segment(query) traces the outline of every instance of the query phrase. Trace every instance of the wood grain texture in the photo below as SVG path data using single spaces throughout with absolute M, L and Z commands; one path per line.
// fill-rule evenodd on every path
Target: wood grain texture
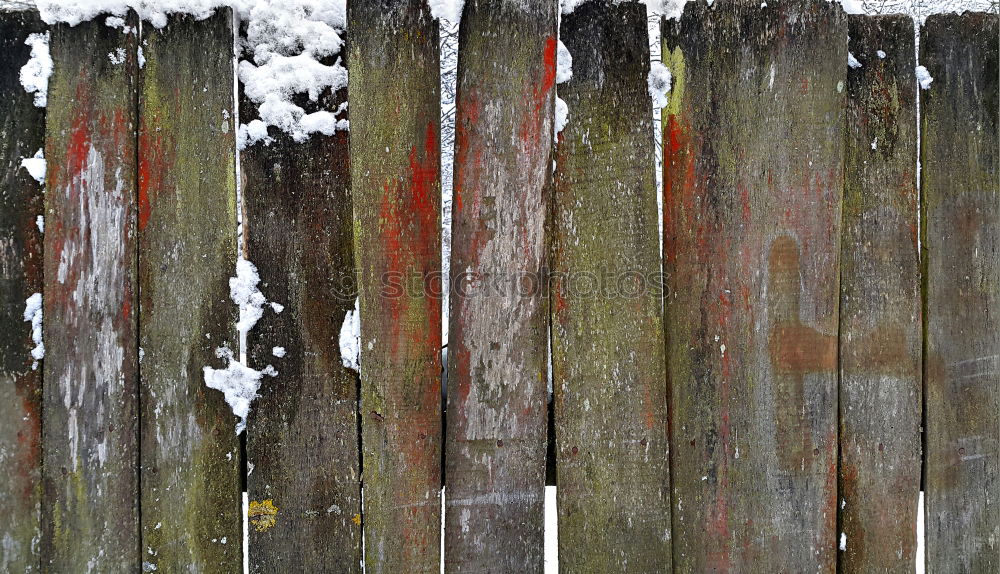
M 172 18 L 163 29 L 146 28 L 143 45 L 145 60 L 141 81 L 139 148 L 140 323 L 142 414 L 142 542 L 144 567 L 161 572 L 238 572 L 242 570 L 240 448 L 234 429 L 237 421 L 220 392 L 205 387 L 203 367 L 224 367 L 215 349 L 226 346 L 238 354 L 236 306 L 229 297 L 228 278 L 236 273 L 236 206 L 232 63 L 233 31 L 230 11 L 222 10 L 202 22 L 186 16 Z
M 351 114 L 351 173 L 361 321 L 361 401 L 365 552 L 366 571 L 378 573 L 436 573 L 440 570 L 441 407 L 441 296 L 432 292 L 440 287 L 441 257 L 440 203 L 440 100 L 438 26 L 423 0 L 358 0 L 348 4 L 348 28 L 351 32 L 347 61 L 350 72 L 349 95 Z
M 921 91 L 922 137 L 921 141 L 925 283 L 925 409 L 926 427 L 925 478 L 927 570 L 936 573 L 985 573 L 1000 570 L 1000 553 L 996 547 L 1000 531 L 1000 368 L 1000 200 L 1000 116 L 998 84 L 1000 80 L 1000 25 L 996 14 L 930 15 L 921 34 L 919 59 L 934 79 L 928 89 Z
M 43 570 L 57 572 L 79 571 L 85 565 L 94 572 L 136 572 L 140 565 L 138 489 L 138 426 L 136 279 L 136 127 L 137 34 L 92 21 L 73 27 L 61 25 L 52 28 L 51 49 L 55 69 L 49 81 L 45 156 L 48 162 L 45 201 L 44 296 L 45 342 L 43 418 L 44 488 L 41 551 Z M 138 22 L 133 14 L 128 23 L 134 27 Z
M 583 4 L 561 21 L 561 36 L 573 59 L 573 78 L 558 89 L 568 106 L 571 120 L 559 136 L 554 183 L 552 318 L 552 358 L 556 446 L 559 562 L 563 572 L 669 572 L 671 568 L 671 535 L 662 302 L 651 100 L 647 88 L 649 57 L 645 6 L 634 1 L 620 4 L 602 0 Z
M 544 492 L 547 437 L 547 303 L 543 277 L 548 201 L 548 177 L 551 171 L 557 40 L 556 31 L 558 2 L 547 0 L 522 3 L 515 0 L 471 0 L 466 2 L 459 33 L 460 52 L 457 75 L 456 146 L 453 230 L 451 313 L 446 450 L 446 518 L 445 565 L 448 572 L 534 572 L 543 570 Z
M 346 312 L 353 311 L 355 299 L 352 213 L 348 131 L 339 131 L 331 137 L 316 133 L 300 144 L 283 134 L 273 133 L 270 145 L 256 144 L 240 152 L 247 258 L 258 267 L 263 295 L 284 307 L 280 314 L 268 309 L 247 337 L 250 366 L 259 370 L 273 364 L 278 377 L 265 379 L 252 406 L 247 426 L 247 459 L 253 470 L 247 477 L 249 501 L 271 500 L 278 510 L 274 526 L 264 530 L 249 528 L 250 572 L 361 572 L 361 494 L 357 416 L 357 373 L 343 366 L 339 349 L 339 336 Z M 326 93 L 306 111 L 335 110 L 348 94 L 343 90 L 337 95 Z M 257 118 L 257 106 L 243 96 L 240 111 L 242 124 Z M 284 347 L 285 356 L 277 357 L 275 347 Z
M 786 572 L 833 572 L 836 560 L 838 322 L 840 223 L 843 186 L 847 19 L 837 4 L 796 0 L 766 6 L 751 0 L 719 0 L 710 7 L 703 2 L 687 4 L 681 20 L 664 23 L 664 58 L 674 77 L 664 128 L 664 267 L 667 278 L 666 323 L 670 398 L 675 566 L 683 571 Z
M 28 62 L 31 49 L 25 42 L 30 34 L 43 32 L 45 28 L 36 13 L 0 11 L 0 469 L 0 499 L 4 500 L 6 517 L 0 529 L 0 572 L 37 572 L 40 566 L 37 542 L 40 538 L 42 371 L 30 354 L 34 346 L 31 323 L 23 320 L 26 299 L 42 291 L 42 236 L 35 220 L 43 211 L 42 187 L 21 165 L 21 159 L 31 157 L 44 146 L 45 109 L 33 106 L 33 95 L 26 92 L 19 81 L 19 70 Z
M 921 468 L 921 288 L 917 241 L 917 130 L 914 25 L 910 16 L 849 16 L 849 49 L 861 66 L 848 68 L 840 317 L 840 409 L 839 523 L 846 544 L 840 549 L 839 570 L 846 573 L 914 572 L 916 544 L 916 524 Z

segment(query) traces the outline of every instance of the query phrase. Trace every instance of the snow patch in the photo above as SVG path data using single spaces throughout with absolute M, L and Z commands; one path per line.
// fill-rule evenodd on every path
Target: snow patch
M 840 536 L 839 547 L 840 551 L 846 551 L 847 545 L 847 536 L 845 532 L 842 532 Z
M 915 71 L 918 82 L 921 89 L 925 90 L 929 89 L 932 82 L 933 82 L 933 78 L 930 74 L 925 66 L 921 65 L 916 67 Z
M 863 4 L 860 0 L 832 0 L 841 4 L 843 9 L 846 14 L 865 14 L 867 12 Z
M 272 355 L 278 358 L 282 358 L 286 356 L 286 349 L 281 346 L 276 346 L 272 348 Z
M 568 49 L 560 39 L 557 45 L 557 60 L 556 81 L 557 85 L 569 81 L 572 77 L 572 57 Z
M 648 90 L 653 102 L 654 109 L 661 109 L 667 106 L 668 102 L 668 94 L 671 88 L 672 75 L 668 67 L 659 61 L 653 61 L 647 78 Z
M 210 388 L 223 392 L 226 401 L 232 409 L 234 414 L 241 419 L 236 426 L 236 434 L 242 432 L 245 428 L 251 402 L 257 395 L 263 376 L 275 377 L 278 373 L 270 364 L 262 370 L 258 371 L 247 366 L 236 360 L 232 351 L 228 347 L 224 346 L 216 349 L 215 353 L 217 357 L 226 360 L 226 368 L 218 369 L 207 366 L 203 367 L 204 382 Z
M 32 331 L 32 339 L 35 346 L 30 352 L 33 359 L 32 369 L 37 371 L 38 365 L 38 361 L 44 357 L 45 352 L 43 340 L 43 316 L 42 293 L 33 293 L 26 301 L 25 309 L 23 315 L 23 320 L 31 323 Z
M 236 325 L 242 339 L 263 315 L 263 307 L 267 300 L 257 287 L 260 281 L 259 275 L 256 266 L 242 257 L 237 260 L 236 276 L 229 279 L 231 300 L 239 306 L 239 319 Z
M 53 69 L 53 63 L 49 48 L 50 36 L 49 32 L 30 34 L 25 41 L 25 44 L 31 47 L 29 60 L 20 70 L 20 81 L 26 92 L 34 94 L 34 106 L 44 108 L 47 104 L 47 93 L 48 81 Z
M 274 377 L 279 373 L 269 364 L 262 370 L 258 371 L 239 361 L 226 345 L 216 349 L 216 357 L 226 360 L 226 366 L 221 369 L 205 366 L 203 370 L 205 384 L 210 388 L 221 391 L 234 413 L 240 420 L 236 427 L 237 435 L 244 429 L 251 402 L 256 397 L 263 375 Z M 231 300 L 239 307 L 239 318 L 236 325 L 241 343 L 245 339 L 247 334 L 262 316 L 267 299 L 257 287 L 260 282 L 259 274 L 255 265 L 241 256 L 237 261 L 235 277 L 229 279 Z
M 45 159 L 43 150 L 39 149 L 32 158 L 23 158 L 21 161 L 21 167 L 27 170 L 31 177 L 41 184 L 45 183 L 46 170 L 47 164 Z
M 558 96 L 555 101 L 555 107 L 554 130 L 556 134 L 560 133 L 565 127 L 568 124 L 569 116 L 568 104 Z
M 434 18 L 453 23 L 459 23 L 464 5 L 464 0 L 428 0 L 428 5 Z
M 851 52 L 848 52 L 848 65 L 850 68 L 855 69 L 862 67 L 862 65 Z
M 360 373 L 360 320 L 359 299 L 356 298 L 354 309 L 346 312 L 339 336 L 339 342 L 342 361 L 344 366 Z
M 44 233 L 44 217 L 43 215 L 40 215 L 36 216 L 36 227 L 38 228 L 39 232 Z

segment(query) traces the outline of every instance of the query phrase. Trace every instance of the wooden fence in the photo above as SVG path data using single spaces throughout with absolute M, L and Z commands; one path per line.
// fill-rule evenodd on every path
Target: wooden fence
M 850 16 L 826 1 L 688 3 L 682 19 L 662 22 L 663 59 L 674 75 L 668 107 L 663 110 L 663 240 L 660 246 L 645 6 L 635 2 L 588 1 L 560 19 L 557 1 L 466 0 L 460 31 L 447 395 L 442 401 L 440 103 L 438 26 L 421 0 L 349 1 L 348 87 L 309 105 L 332 111 L 349 100 L 351 130 L 299 143 L 273 132 L 274 142 L 236 152 L 236 126 L 255 117 L 251 101 L 233 90 L 233 19 L 226 9 L 203 21 L 177 15 L 163 28 L 112 28 L 99 21 L 49 27 L 54 67 L 44 109 L 18 83 L 30 35 L 47 29 L 32 12 L 0 12 L 0 459 L 0 493 L 5 501 L 0 567 L 5 572 L 239 572 L 244 568 L 242 492 L 249 497 L 249 571 L 433 573 L 457 572 L 542 572 L 544 484 L 557 484 L 559 562 L 563 572 L 907 572 L 916 562 L 918 494 L 925 493 L 927 571 L 994 573 L 1000 566 L 1000 23 L 990 14 L 932 15 L 919 30 L 919 62 L 934 80 L 919 90 L 913 21 L 903 16 Z M 243 211 L 244 256 L 258 265 L 262 293 L 285 310 L 266 314 L 245 340 L 249 367 L 277 366 L 278 376 L 264 379 L 242 435 L 222 394 L 205 386 L 202 368 L 221 365 L 216 349 L 240 347 L 228 280 L 235 272 L 239 209 Z M 337 338 L 356 297 L 361 310 L 361 376 L 342 365 Z M 569 124 L 554 134 L 558 37 L 573 56 L 573 77 L 557 89 L 570 111 Z M 25 301 L 43 295 L 45 358 L 36 364 Z M 48 167 L 43 188 L 20 164 L 44 147 Z

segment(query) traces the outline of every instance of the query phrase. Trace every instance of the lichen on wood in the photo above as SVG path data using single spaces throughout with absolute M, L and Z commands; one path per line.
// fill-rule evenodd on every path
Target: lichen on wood
M 242 525 L 239 439 L 234 431 L 237 420 L 221 393 L 206 387 L 203 377 L 204 366 L 222 367 L 216 348 L 238 349 L 236 305 L 229 298 L 228 278 L 236 273 L 236 204 L 232 64 L 232 17 L 229 10 L 221 10 L 202 22 L 188 16 L 173 16 L 163 29 L 145 28 L 143 46 L 145 64 L 141 72 L 139 146 L 139 205 L 137 222 L 140 244 L 140 324 L 142 415 L 142 539 L 143 561 L 160 572 L 239 572 L 242 568 Z
M 601 1 L 583 3 L 561 21 L 561 36 L 573 59 L 573 78 L 559 87 L 559 96 L 567 102 L 571 116 L 557 143 L 553 198 L 551 316 L 559 549 L 560 568 L 567 572 L 671 572 L 671 532 L 662 302 L 651 98 L 648 93 L 649 53 L 644 4 Z

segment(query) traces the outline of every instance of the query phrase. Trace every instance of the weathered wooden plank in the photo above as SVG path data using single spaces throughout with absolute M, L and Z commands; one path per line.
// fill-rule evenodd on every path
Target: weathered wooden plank
M 359 440 L 357 422 L 357 374 L 342 365 L 338 339 L 346 313 L 355 307 L 352 207 L 350 192 L 349 136 L 345 130 L 328 137 L 317 133 L 302 144 L 272 130 L 273 143 L 253 145 L 241 152 L 242 186 L 246 217 L 244 226 L 248 258 L 257 265 L 264 296 L 284 306 L 281 313 L 266 312 L 247 337 L 249 361 L 256 370 L 272 364 L 279 374 L 262 384 L 247 423 L 247 460 L 254 470 L 246 477 L 250 502 L 270 499 L 277 510 L 274 526 L 249 529 L 250 572 L 361 572 L 361 553 Z M 335 111 L 348 94 L 343 90 L 337 94 L 325 93 L 311 110 Z M 256 118 L 257 106 L 243 96 L 240 111 L 243 124 Z
M 553 111 L 557 45 L 557 1 L 546 0 L 524 3 L 513 0 L 471 0 L 466 2 L 459 32 L 460 53 L 457 74 L 456 145 L 452 269 L 456 270 L 452 284 L 446 451 L 447 476 L 445 563 L 447 572 L 539 572 L 543 570 L 544 492 L 547 434 L 547 301 L 542 276 L 546 244 L 547 184 L 552 165 Z
M 681 571 L 834 571 L 836 558 L 837 418 L 839 265 L 848 20 L 838 5 L 804 0 L 762 5 L 752 0 L 721 0 L 710 7 L 704 2 L 687 4 L 680 22 L 664 22 L 664 57 L 674 76 L 664 135 L 664 270 L 667 278 L 666 319 L 674 496 L 674 560 Z
M 51 50 L 55 68 L 49 82 L 45 155 L 49 164 L 45 200 L 44 297 L 45 343 L 43 417 L 44 487 L 41 552 L 44 571 L 73 572 L 88 564 L 91 571 L 112 572 L 137 571 L 140 565 L 138 487 L 138 410 L 136 324 L 136 141 L 137 17 L 128 18 L 130 29 L 113 28 L 95 20 L 72 27 L 61 25 L 52 28 Z
M 914 25 L 910 16 L 849 16 L 849 50 L 860 65 L 848 68 L 840 308 L 840 455 L 839 476 L 840 572 L 914 572 L 916 543 L 916 518 L 921 468 L 921 289 L 917 239 L 917 133 Z
M 233 108 L 232 23 L 230 11 L 223 10 L 203 22 L 187 17 L 173 17 L 163 29 L 145 27 L 143 45 L 145 64 L 141 75 L 139 148 L 140 326 L 142 414 L 142 542 L 144 567 L 162 572 L 240 572 L 242 563 L 240 448 L 234 428 L 237 421 L 220 392 L 205 387 L 203 367 L 223 367 L 217 348 L 228 348 L 238 356 L 236 307 L 229 297 L 228 278 L 233 275 L 236 258 L 235 148 Z
M 365 561 L 368 572 L 438 572 L 440 567 L 441 406 L 441 297 L 431 291 L 438 284 L 441 267 L 439 126 L 440 122 L 438 28 L 423 0 L 356 0 L 348 8 L 351 129 L 351 173 L 361 321 L 361 411 L 364 506 Z
M 927 569 L 933 572 L 985 573 L 1000 570 L 1000 554 L 996 546 L 1000 531 L 1000 414 L 1000 322 L 1000 109 L 1000 76 L 1000 23 L 996 14 L 930 15 L 921 34 L 919 59 L 934 80 L 921 94 L 922 116 L 921 141 L 925 283 L 925 466 Z
M 27 298 L 42 291 L 42 234 L 35 221 L 43 212 L 42 186 L 21 165 L 22 158 L 32 158 L 44 145 L 45 109 L 33 105 L 33 95 L 25 91 L 19 80 L 19 71 L 29 60 L 31 49 L 26 43 L 29 35 L 42 33 L 45 29 L 35 12 L 0 12 L 0 326 L 0 466 L 6 470 L 0 476 L 0 498 L 6 501 L 6 519 L 0 529 L 0 569 L 12 572 L 37 572 L 40 566 L 37 542 L 40 538 L 41 460 L 41 412 L 42 372 L 32 357 L 32 325 L 23 319 Z
M 553 207 L 552 359 L 558 479 L 558 541 L 560 568 L 567 572 L 670 572 L 670 506 L 662 302 L 651 100 L 647 88 L 649 57 L 645 6 L 636 2 L 618 4 L 605 0 L 584 3 L 562 19 L 561 35 L 574 61 L 572 80 L 559 87 L 559 94 L 568 104 L 571 121 L 560 134 L 556 155 Z

